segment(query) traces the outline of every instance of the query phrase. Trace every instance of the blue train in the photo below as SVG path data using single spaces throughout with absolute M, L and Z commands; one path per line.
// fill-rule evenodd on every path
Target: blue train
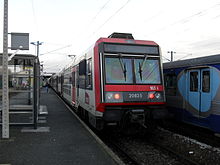
M 168 109 L 174 116 L 177 120 L 181 121 L 202 127 L 208 128 L 215 133 L 219 135 L 220 131 L 220 55 L 213 55 L 211 56 L 203 57 L 185 60 L 166 63 L 163 64 L 164 74 L 165 89 Z

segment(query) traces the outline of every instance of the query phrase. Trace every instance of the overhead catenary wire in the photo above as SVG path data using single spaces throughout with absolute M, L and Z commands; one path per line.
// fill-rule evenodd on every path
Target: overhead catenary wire
M 170 62 L 171 60 L 163 56 L 162 57 L 162 58 Z
M 183 24 L 190 21 L 195 18 L 198 17 L 199 17 L 204 13 L 214 8 L 215 7 L 220 5 L 219 3 L 214 5 L 213 5 L 210 7 L 199 11 L 189 16 L 176 21 L 157 30 L 147 35 L 153 35 L 151 34 L 157 33 L 166 29 L 173 26 L 174 25 L 179 24 L 179 23 Z
M 127 0 L 126 3 L 125 3 L 116 11 L 109 17 L 105 20 L 103 24 L 102 24 L 94 31 L 92 35 L 96 34 L 102 27 L 106 24 L 116 15 L 128 4 L 131 0 Z
M 187 55 L 180 58 L 175 61 L 177 61 L 181 60 L 187 57 L 192 56 L 192 53 L 191 53 L 187 54 Z
M 38 33 L 38 24 L 35 10 L 34 1 L 35 0 L 29 0 L 31 1 L 32 11 L 33 19 L 35 26 L 36 30 L 35 28 L 37 35 Z
M 89 25 L 93 23 L 99 15 L 108 4 L 111 0 L 108 0 L 100 9 L 92 19 L 90 23 L 89 24 Z
M 50 51 L 40 54 L 41 55 L 50 54 L 59 50 L 60 50 L 73 46 L 71 45 L 67 45 L 65 46 L 60 48 Z
M 94 21 L 95 23 L 95 21 L 100 14 L 109 3 L 111 0 L 108 0 L 98 11 L 88 24 L 85 26 L 84 25 L 84 30 L 82 31 L 84 31 L 88 28 L 86 27 L 90 27 L 93 23 Z M 81 37 L 81 35 L 79 32 L 78 36 Z M 87 38 L 87 37 L 88 36 L 84 37 Z
M 128 4 L 131 0 L 127 0 L 122 6 L 109 17 L 95 30 L 92 32 L 91 31 L 91 35 L 88 35 L 84 37 L 84 39 L 88 39 L 87 40 L 93 36 L 106 24 L 115 16 Z M 106 2 L 98 12 L 100 14 L 101 12 L 107 5 L 110 1 L 110 0 Z M 96 14 L 97 16 L 93 17 L 96 18 L 99 16 L 97 15 L 99 14 Z
M 213 8 L 218 8 L 220 7 L 220 3 L 216 3 L 218 4 L 215 4 L 209 7 L 202 10 L 198 11 L 191 15 L 184 18 L 182 18 L 168 25 L 166 25 L 163 27 L 147 35 L 143 35 L 146 36 L 148 36 L 153 34 L 158 33 L 161 31 L 165 30 L 177 24 L 184 24 L 193 20 L 193 18 L 195 22 L 195 19 L 199 19 L 199 17 L 201 17 L 205 15 L 209 14 L 210 9 L 212 11 L 215 9 Z M 175 61 L 180 60 L 181 60 L 188 57 L 188 56 L 192 56 L 193 54 L 195 57 L 196 52 L 195 54 L 193 53 L 185 53 L 183 54 L 187 54 L 187 55 L 180 58 Z M 179 55 L 182 52 L 178 52 Z M 215 18 L 217 17 L 212 17 Z M 167 58 L 166 60 L 168 60 Z

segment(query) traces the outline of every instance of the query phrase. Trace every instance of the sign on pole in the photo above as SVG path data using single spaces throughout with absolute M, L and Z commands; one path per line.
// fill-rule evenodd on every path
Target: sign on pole
M 11 33 L 11 50 L 18 50 L 16 49 L 23 50 L 29 50 L 29 33 L 13 33 L 15 32 Z

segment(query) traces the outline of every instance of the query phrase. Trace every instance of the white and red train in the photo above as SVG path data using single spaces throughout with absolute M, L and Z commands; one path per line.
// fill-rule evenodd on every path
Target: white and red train
M 114 33 L 107 38 L 101 38 L 96 41 L 95 45 L 84 54 L 75 58 L 74 62 L 70 67 L 65 69 L 60 73 L 52 76 L 50 83 L 53 88 L 70 104 L 74 107 L 76 111 L 84 117 L 94 127 L 99 130 L 103 129 L 105 125 L 122 125 L 126 122 L 133 123 L 139 123 L 148 127 L 148 123 L 151 123 L 157 119 L 163 119 L 167 114 L 164 108 L 165 100 L 163 80 L 160 49 L 159 45 L 152 41 L 134 40 L 131 34 L 127 33 Z

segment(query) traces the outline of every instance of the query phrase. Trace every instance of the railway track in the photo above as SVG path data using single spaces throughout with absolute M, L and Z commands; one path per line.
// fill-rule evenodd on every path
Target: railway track
M 101 138 L 104 142 L 108 141 L 107 146 L 109 142 L 110 143 L 117 147 L 125 153 L 139 164 L 155 164 L 160 165 L 164 164 L 175 165 L 202 165 L 219 164 L 220 160 L 220 148 L 213 147 L 199 142 L 193 139 L 165 130 L 157 129 L 154 133 L 150 134 L 142 135 L 141 134 L 132 136 L 125 136 L 109 132 L 105 135 L 104 140 L 102 136 Z
M 155 164 L 160 165 L 164 164 L 177 165 L 198 165 L 200 164 L 196 162 L 171 149 L 153 141 L 153 136 L 148 137 L 146 138 L 143 136 L 137 137 L 133 136 L 129 137 L 123 136 L 117 136 L 119 135 L 114 136 L 106 134 L 98 135 L 109 147 L 113 149 L 113 151 L 117 153 L 126 163 L 125 164 L 139 165 L 148 164 Z
M 151 144 L 153 144 L 156 148 L 160 148 L 159 149 L 164 151 L 165 152 L 169 153 L 169 154 L 174 156 L 175 157 L 181 162 L 186 165 L 200 165 L 199 163 L 193 160 L 188 158 L 188 157 L 185 156 L 180 153 L 178 153 L 178 152 L 171 149 L 167 147 L 165 147 L 162 145 L 160 145 L 154 142 L 151 142 Z
M 107 144 L 113 151 L 113 152 L 117 153 L 117 154 L 123 161 L 126 165 L 141 165 L 141 163 L 137 161 L 135 157 L 127 152 L 127 151 L 118 144 L 112 140 L 108 139 L 107 141 L 105 137 L 105 144 Z M 103 141 L 103 138 L 102 139 Z

